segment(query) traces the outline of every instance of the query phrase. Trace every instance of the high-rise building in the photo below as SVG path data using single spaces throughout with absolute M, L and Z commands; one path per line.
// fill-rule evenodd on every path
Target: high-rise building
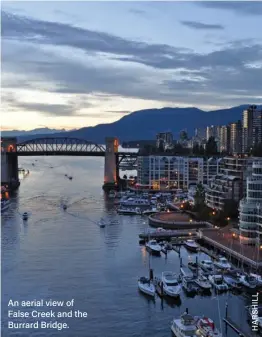
M 253 144 L 253 121 L 254 111 L 256 110 L 256 106 L 254 105 L 253 105 L 248 108 L 248 109 L 243 111 L 242 120 L 242 153 L 246 153 Z
M 240 120 L 236 122 L 231 124 L 230 125 L 230 153 L 233 154 L 238 154 L 242 153 L 242 124 Z
M 255 110 L 253 116 L 253 127 L 252 144 L 253 146 L 259 144 L 257 143 L 262 143 L 262 110 Z
M 216 134 L 215 130 L 215 126 L 211 125 L 213 126 L 207 126 L 206 131 L 206 137 L 207 141 L 210 137 L 215 137 L 215 132 Z
M 173 146 L 173 136 L 172 132 L 161 132 L 163 133 L 158 133 L 156 136 L 156 146 L 159 148 L 161 145 L 162 144 L 164 149 L 172 148 Z
M 262 159 L 255 158 L 253 162 L 252 171 L 252 176 L 247 178 L 246 198 L 241 200 L 239 206 L 239 219 L 240 241 L 241 243 L 251 245 L 257 245 L 259 249 L 262 242 Z
M 219 139 L 220 145 L 219 143 L 220 147 L 219 148 L 220 152 L 224 152 L 228 153 L 229 152 L 230 144 L 230 130 L 229 126 L 221 126 L 220 131 L 220 135 Z

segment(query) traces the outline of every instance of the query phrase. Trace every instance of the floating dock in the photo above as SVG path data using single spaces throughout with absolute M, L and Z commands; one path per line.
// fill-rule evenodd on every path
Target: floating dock
M 165 231 L 159 231 L 144 233 L 139 234 L 139 238 L 142 239 L 166 239 L 177 238 L 175 237 L 184 238 L 192 237 L 196 238 L 197 236 L 197 231 L 192 230 L 192 231 L 174 230 L 167 230 Z

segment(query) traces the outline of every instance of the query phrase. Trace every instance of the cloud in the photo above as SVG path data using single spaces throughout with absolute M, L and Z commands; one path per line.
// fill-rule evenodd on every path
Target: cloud
M 133 8 L 132 10 L 132 7 L 129 11 L 129 12 L 134 14 L 137 15 L 146 16 L 147 12 L 143 10 L 139 9 L 137 9 Z
M 115 110 L 108 110 L 105 112 L 116 113 L 123 114 L 127 114 L 131 112 L 130 110 L 121 110 L 123 111 Z
M 232 11 L 238 14 L 247 15 L 262 15 L 262 2 L 258 1 L 198 1 L 194 3 L 196 4 L 207 8 L 216 9 L 227 10 Z
M 222 30 L 225 28 L 222 25 L 218 24 L 210 24 L 204 23 L 193 21 L 180 21 L 183 25 L 193 29 L 204 30 Z
M 206 53 L 198 53 L 190 49 L 178 48 L 164 44 L 153 44 L 129 40 L 105 33 L 74 27 L 68 24 L 36 20 L 3 12 L 2 21 L 2 68 L 4 79 L 2 83 L 3 88 L 15 88 L 17 76 L 22 87 L 24 81 L 25 85 L 45 88 L 49 92 L 66 95 L 75 95 L 76 99 L 74 103 L 67 101 L 67 108 L 63 113 L 81 113 L 88 101 L 85 97 L 82 102 L 80 96 L 92 95 L 96 96 L 98 106 L 100 98 L 105 101 L 112 96 L 128 97 L 167 102 L 171 102 L 175 104 L 214 105 L 218 104 L 222 106 L 246 103 L 248 97 L 258 105 L 261 101 L 262 76 L 260 68 L 254 69 L 247 66 L 262 61 L 262 46 L 254 40 L 244 41 L 236 41 L 229 44 L 220 46 L 220 49 Z M 60 110 L 53 108 L 53 114 Z M 46 110 L 44 106 L 39 106 L 42 110 Z

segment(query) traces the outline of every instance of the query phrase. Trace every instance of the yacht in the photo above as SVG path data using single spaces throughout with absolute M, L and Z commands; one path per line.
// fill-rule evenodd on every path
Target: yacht
M 160 245 L 158 244 L 156 240 L 151 240 L 146 243 L 146 248 L 153 254 L 160 255 L 161 249 L 162 249 Z
M 175 273 L 171 272 L 163 272 L 162 275 L 163 290 L 166 295 L 176 298 L 180 296 L 181 290 L 181 286 L 178 282 L 178 279 Z
M 27 212 L 24 212 L 22 216 L 23 218 L 23 220 L 27 220 L 29 215 L 28 214 Z
M 205 317 L 203 317 L 199 319 L 196 325 L 197 327 L 196 335 L 200 337 L 222 337 L 222 333 L 216 328 L 214 323 L 212 319 Z
M 262 276 L 257 274 L 251 273 L 250 272 L 250 276 L 255 278 L 257 280 L 257 284 L 259 287 L 262 286 Z
M 203 275 L 199 275 L 194 281 L 197 286 L 199 286 L 200 289 L 207 291 L 207 290 L 211 290 L 212 287 L 208 279 Z
M 138 281 L 138 287 L 140 291 L 150 296 L 155 296 L 155 293 L 156 291 L 154 283 L 148 278 L 146 277 L 140 277 Z
M 192 252 L 197 252 L 197 251 L 199 247 L 199 246 L 195 241 L 190 239 L 191 240 L 187 240 L 184 242 L 184 246 L 189 250 L 194 251 Z
M 117 213 L 127 215 L 141 215 L 141 210 L 138 208 L 133 209 L 131 208 L 127 208 L 121 207 L 117 209 Z
M 214 270 L 214 266 L 212 261 L 210 260 L 202 260 L 199 264 L 200 267 L 205 271 L 209 272 L 213 272 Z
M 175 337 L 197 337 L 196 332 L 197 327 L 196 326 L 196 320 L 193 316 L 188 313 L 188 309 L 185 310 L 187 311 L 183 313 L 180 317 L 181 318 L 175 318 L 171 323 L 171 330 Z
M 150 206 L 150 202 L 146 199 L 138 198 L 129 198 L 126 200 L 120 201 L 120 205 L 125 206 L 148 206 L 148 207 Z
M 159 213 L 159 209 L 158 211 L 156 207 L 152 207 L 151 209 L 148 209 L 142 212 L 143 215 L 148 215 L 152 214 Z
M 248 274 L 243 274 L 245 275 L 241 275 L 239 278 L 240 283 L 244 286 L 249 289 L 255 289 L 257 286 L 258 285 L 257 280 L 255 277 Z
M 224 282 L 223 277 L 222 275 L 210 275 L 208 278 L 210 282 L 215 289 L 219 291 L 227 291 L 229 289 L 228 285 Z
M 224 275 L 224 278 L 223 276 L 224 281 L 228 286 L 230 289 L 234 289 L 241 290 L 241 282 L 236 278 L 231 275 Z
M 10 200 L 8 199 L 1 199 L 1 213 L 2 213 L 8 209 L 10 204 Z
M 231 269 L 232 267 L 232 266 L 225 257 L 219 257 L 217 262 L 216 260 L 214 263 L 214 264 L 217 268 L 222 269 Z

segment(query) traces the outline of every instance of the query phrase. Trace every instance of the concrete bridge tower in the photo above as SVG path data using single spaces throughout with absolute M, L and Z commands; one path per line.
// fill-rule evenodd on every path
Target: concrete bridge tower
M 3 137 L 5 138 L 1 138 L 1 185 L 7 185 L 11 188 L 15 188 L 19 186 L 18 171 L 18 158 L 17 154 L 12 152 L 16 152 L 16 149 L 17 139 L 12 137 Z
M 107 137 L 106 140 L 105 164 L 104 167 L 104 182 L 103 189 L 106 190 L 114 189 L 117 187 L 118 179 L 117 158 L 118 149 L 119 143 L 118 139 L 114 137 Z

